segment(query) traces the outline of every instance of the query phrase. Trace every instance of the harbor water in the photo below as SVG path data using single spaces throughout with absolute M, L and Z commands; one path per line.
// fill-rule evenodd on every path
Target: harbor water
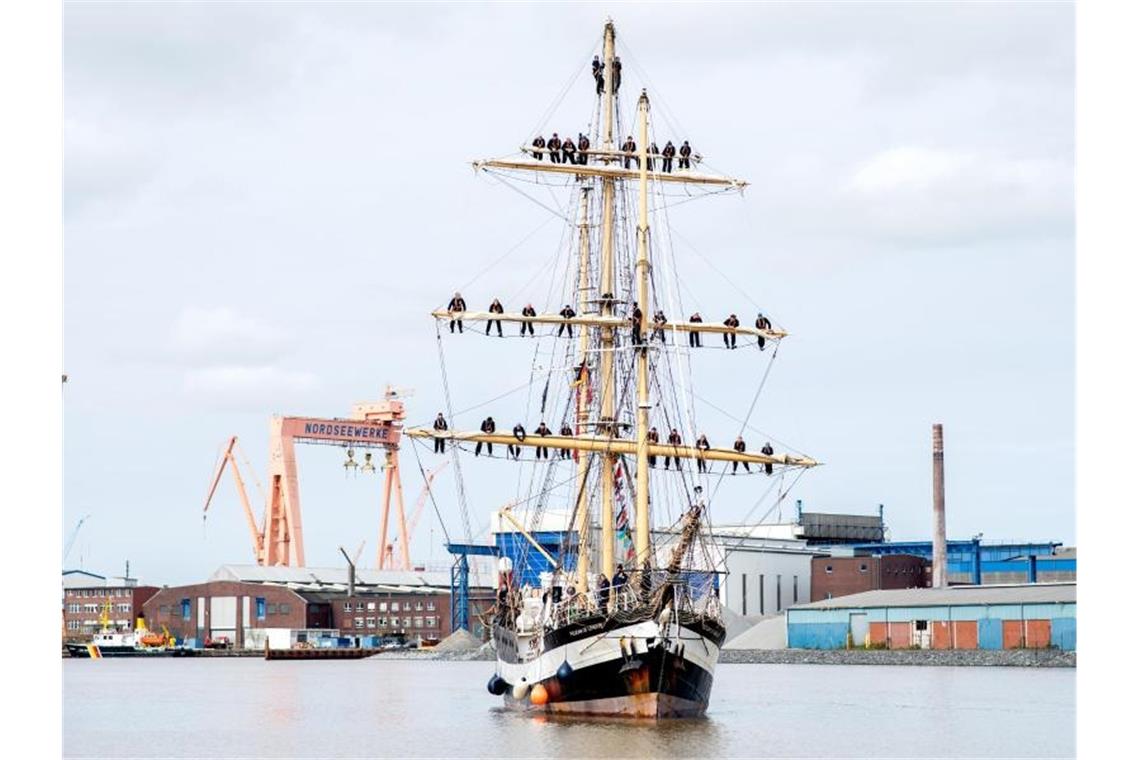
M 268 662 L 256 658 L 148 659 L 67 660 L 63 664 L 63 733 L 65 758 L 197 757 L 241 758 L 330 757 L 861 757 L 1071 757 L 1075 755 L 1075 669 L 1055 668 L 780 665 L 723 664 L 718 667 L 708 714 L 704 719 L 661 723 L 531 717 L 506 710 L 484 688 L 494 663 L 390 660 Z

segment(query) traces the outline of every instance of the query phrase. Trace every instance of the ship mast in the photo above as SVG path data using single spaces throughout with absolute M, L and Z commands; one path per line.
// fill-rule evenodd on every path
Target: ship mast
M 641 343 L 636 349 L 638 403 L 636 421 L 637 458 L 636 471 L 636 526 L 635 541 L 637 568 L 649 558 L 649 473 L 648 460 L 649 394 L 648 337 L 647 327 L 649 308 L 648 280 L 649 276 L 648 243 L 649 232 L 648 213 L 648 122 L 649 100 L 644 89 L 638 101 L 639 138 L 639 218 L 637 232 L 637 255 L 636 270 L 639 307 L 642 315 L 638 327 Z
M 590 458 L 583 452 L 574 452 L 577 460 L 576 495 L 576 508 L 578 536 L 578 553 L 577 564 L 578 588 L 587 589 L 589 562 L 588 544 L 589 530 L 589 501 L 586 488 Z M 584 185 L 581 189 L 579 235 L 580 250 L 579 254 L 578 313 L 583 314 L 588 307 L 590 250 L 589 243 L 589 187 Z M 576 434 L 584 434 L 589 416 L 588 372 L 586 368 L 589 344 L 588 329 L 579 329 L 579 373 L 577 378 L 576 411 Z
M 602 225 L 600 274 L 601 314 L 605 317 L 613 317 L 614 269 L 614 209 L 615 183 L 612 177 L 603 176 L 601 180 L 602 188 Z M 615 454 L 607 452 L 602 455 L 601 492 L 602 571 L 608 579 L 614 576 L 614 472 L 617 460 Z M 599 374 L 601 383 L 601 421 L 606 428 L 603 432 L 612 438 L 617 432 L 615 409 L 614 328 L 604 325 L 601 329 L 601 357 Z M 614 71 L 615 31 L 612 21 L 606 20 L 603 46 L 605 81 L 602 110 L 604 120 L 603 147 L 608 153 L 615 150 L 613 128 L 615 105 Z

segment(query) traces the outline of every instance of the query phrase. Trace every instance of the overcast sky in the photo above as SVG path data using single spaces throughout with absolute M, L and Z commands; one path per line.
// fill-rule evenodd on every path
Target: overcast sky
M 220 4 L 70 3 L 65 9 L 65 534 L 90 513 L 67 565 L 119 574 L 124 560 L 148 583 L 198 581 L 222 563 L 251 561 L 249 541 L 232 483 L 226 481 L 205 525 L 200 510 L 219 445 L 236 433 L 264 484 L 270 414 L 347 416 L 353 402 L 378 397 L 385 382 L 417 389 L 408 402 L 411 421 L 428 421 L 444 404 L 430 311 L 462 284 L 473 308 L 522 289 L 557 250 L 563 229 L 528 199 L 470 170 L 470 159 L 511 153 L 533 130 L 578 132 L 590 118 L 594 101 L 587 68 L 608 13 L 617 23 L 628 100 L 644 85 L 654 100 L 656 134 L 690 140 L 713 166 L 753 183 L 745 194 L 685 204 L 670 215 L 689 302 L 709 319 L 761 306 L 790 331 L 753 417 L 755 426 L 828 464 L 804 476 L 793 495 L 812 510 L 872 513 L 882 502 L 894 539 L 930 538 L 930 424 L 946 427 L 948 530 L 951 538 L 1074 541 L 1073 10 L 1065 4 L 564 5 Z M 308 446 L 299 454 L 308 559 L 312 565 L 339 565 L 336 544 L 375 551 L 380 480 L 344 477 L 340 450 Z M 455 408 L 477 404 L 528 379 L 530 352 L 517 342 L 453 341 L 447 349 Z M 693 363 L 699 394 L 737 416 L 746 413 L 760 363 L 751 356 L 709 351 Z M 475 523 L 515 494 L 501 485 L 508 464 L 464 462 L 464 473 Z M 756 482 L 741 478 L 718 498 L 716 521 L 740 519 L 754 503 Z M 444 563 L 439 526 L 429 514 L 412 545 L 414 557 Z M 699 404 L 697 418 L 715 445 L 731 442 L 738 424 Z M 405 456 L 407 501 L 420 490 L 414 457 Z M 522 416 L 508 399 L 491 411 L 501 423 Z M 577 70 L 583 72 L 546 120 L 541 119 Z M 448 530 L 458 532 L 457 512 L 444 501 Z M 453 479 L 444 475 L 440 495 L 453 495 Z M 503 263 L 491 265 L 534 231 Z

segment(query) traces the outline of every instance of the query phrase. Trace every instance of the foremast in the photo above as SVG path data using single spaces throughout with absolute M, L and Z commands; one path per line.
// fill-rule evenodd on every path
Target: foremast
M 614 305 L 614 244 L 615 182 L 612 176 L 602 176 L 602 218 L 600 280 L 599 284 L 601 316 L 613 318 Z M 607 452 L 602 455 L 601 484 L 601 501 L 602 571 L 608 579 L 613 577 L 615 568 L 614 551 L 614 476 L 617 459 L 615 454 Z M 599 376 L 601 387 L 601 422 L 605 426 L 602 432 L 612 439 L 618 431 L 615 410 L 615 343 L 613 326 L 603 326 L 600 331 L 601 353 Z M 603 148 L 608 154 L 614 151 L 614 134 L 615 93 L 614 80 L 615 30 L 612 21 L 607 19 L 604 30 L 603 46 L 605 81 L 603 104 Z M 612 159 L 603 158 L 607 166 Z

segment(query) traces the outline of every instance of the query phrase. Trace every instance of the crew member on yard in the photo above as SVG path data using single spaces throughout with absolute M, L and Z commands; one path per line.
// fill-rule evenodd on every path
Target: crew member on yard
M 537 160 L 541 160 L 543 156 L 542 148 L 543 150 L 546 145 L 545 139 L 539 134 L 532 142 L 532 146 L 539 150 L 533 151 L 532 156 Z
M 634 302 L 630 319 L 632 328 L 632 343 L 639 346 L 642 342 L 641 325 L 643 314 L 637 303 Z
M 543 420 L 535 431 L 535 433 L 541 437 L 545 438 L 551 435 L 551 432 Z M 544 446 L 538 446 L 536 449 L 536 459 L 542 458 L 547 460 L 549 451 L 548 447 Z
M 744 453 L 746 449 L 746 444 L 742 437 L 739 434 L 733 445 L 733 449 L 737 452 Z M 742 463 L 733 460 L 733 473 L 737 473 L 738 464 Z M 749 462 L 743 462 L 743 466 L 745 467 L 746 471 L 750 472 Z
M 559 149 L 563 143 L 555 131 L 548 141 L 548 143 L 550 158 L 553 163 L 561 163 L 561 154 Z
M 659 441 L 659 434 L 656 427 L 654 425 L 646 435 L 648 443 L 653 444 L 657 444 Z M 650 467 L 655 467 L 657 458 L 655 454 L 648 454 L 648 463 Z
M 578 165 L 587 165 L 588 152 L 590 147 L 589 138 L 584 134 L 580 133 L 578 143 Z
M 517 423 L 513 428 L 512 432 L 517 441 L 521 442 L 524 441 L 526 436 L 525 429 L 521 423 Z M 521 447 L 516 444 L 512 443 L 508 445 L 508 453 L 516 460 L 518 459 L 521 452 Z
M 563 437 L 572 437 L 574 433 L 572 428 L 566 423 L 564 423 L 560 430 L 560 435 Z M 560 450 L 560 457 L 564 459 L 569 459 L 571 455 L 571 451 L 567 447 Z
M 495 298 L 489 307 L 489 312 L 496 314 L 504 314 L 504 309 L 498 298 Z M 492 325 L 492 321 L 495 324 L 499 337 L 502 337 L 502 324 L 501 320 L 488 320 L 487 322 L 485 334 L 488 335 Z
M 678 167 L 680 169 L 687 169 L 691 168 L 690 161 L 692 150 L 687 140 L 685 140 L 679 150 L 680 157 Z
M 761 313 L 759 313 L 755 322 L 756 328 L 760 330 L 767 330 L 771 329 L 771 323 L 769 319 Z M 758 342 L 759 350 L 763 351 L 765 347 L 765 337 L 761 334 L 758 338 Z
M 654 157 L 660 154 L 655 142 L 651 142 L 648 149 L 647 164 L 647 170 L 651 172 L 654 171 Z
M 676 428 L 672 428 L 667 440 L 670 445 L 680 446 L 682 442 L 681 437 Z M 675 466 L 678 471 L 681 469 L 679 457 L 675 453 L 672 458 L 674 462 Z M 665 469 L 669 469 L 669 463 L 670 457 L 667 455 L 664 460 Z
M 621 149 L 625 154 L 623 161 L 625 170 L 630 168 L 631 159 L 638 167 L 640 166 L 638 157 L 635 155 L 637 148 L 632 136 L 628 136 L 626 141 L 621 145 Z
M 563 162 L 569 164 L 577 164 L 575 154 L 576 149 L 574 139 L 568 136 L 562 141 L 563 158 Z
M 662 170 L 667 173 L 672 173 L 673 159 L 676 153 L 676 150 L 671 141 L 667 141 L 666 145 L 662 151 Z
M 701 339 L 699 331 L 689 331 L 689 343 L 690 347 L 701 347 Z M 689 322 L 695 324 L 704 323 L 698 311 L 689 317 Z
M 492 434 L 496 431 L 495 423 L 492 417 L 488 416 L 482 423 L 480 427 L 481 432 L 488 434 Z M 476 444 L 475 454 L 476 458 L 480 453 L 484 442 L 480 441 Z M 487 450 L 489 456 L 493 455 L 493 448 L 491 442 L 486 442 Z
M 567 321 L 559 325 L 559 327 L 556 338 L 562 336 L 564 329 L 569 337 L 573 337 L 572 324 Z M 568 303 L 559 313 L 564 319 L 568 320 L 576 316 L 575 312 Z
M 761 449 L 761 453 L 770 456 L 774 455 L 774 451 L 770 444 L 767 441 Z M 771 475 L 773 472 L 773 466 L 771 462 L 763 464 L 767 475 Z
M 702 433 L 697 440 L 696 445 L 697 452 L 706 452 L 711 448 L 706 436 Z M 698 454 L 698 470 L 701 474 L 707 471 L 707 464 L 703 454 Z
M 433 429 L 438 432 L 444 432 L 448 430 L 448 426 L 446 421 L 442 412 L 439 412 L 433 424 Z M 434 440 L 434 453 L 444 453 L 445 449 L 445 439 L 437 435 Z
M 724 343 L 726 348 L 735 349 L 736 345 L 736 335 L 735 328 L 739 327 L 740 323 L 735 314 L 730 314 L 730 317 L 723 322 L 725 326 L 733 329 L 733 332 L 723 334 Z
M 521 326 L 520 337 L 529 333 L 532 337 L 534 334 L 533 322 L 523 322 Z M 522 310 L 522 315 L 525 317 L 532 317 L 536 316 L 536 312 L 532 304 L 528 303 Z
M 466 311 L 466 304 L 460 292 L 456 291 L 447 308 L 448 312 L 454 313 Z M 449 325 L 451 333 L 454 333 L 457 325 L 461 334 L 463 331 L 462 319 L 457 319 L 453 316 Z
M 664 327 L 667 321 L 666 317 L 662 310 L 657 310 L 654 315 L 653 321 L 654 325 L 653 338 L 660 340 L 663 344 L 665 337 Z

